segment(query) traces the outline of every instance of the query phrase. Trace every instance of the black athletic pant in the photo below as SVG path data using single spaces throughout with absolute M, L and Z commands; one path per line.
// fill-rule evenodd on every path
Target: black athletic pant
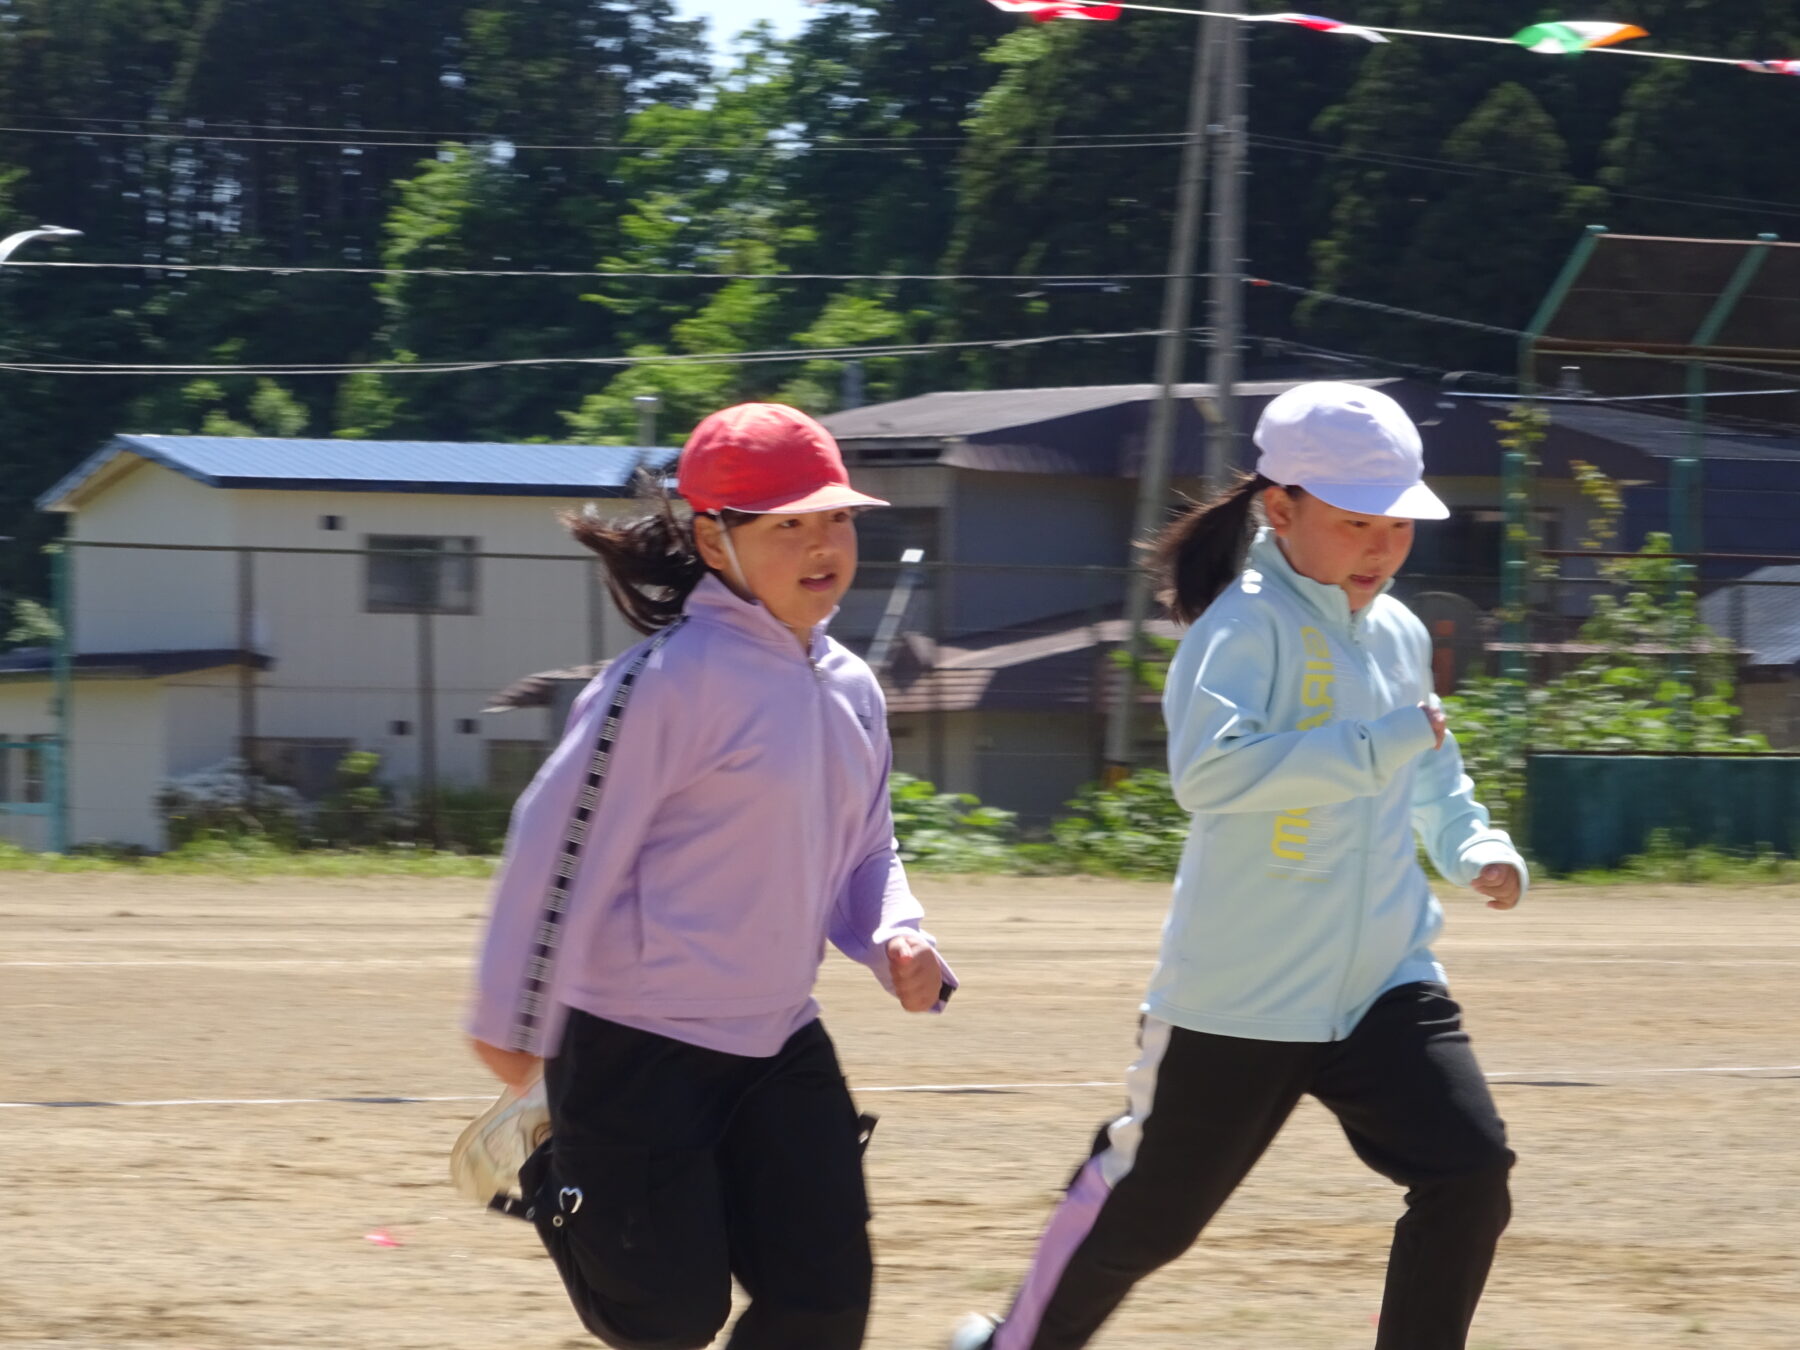
M 854 1350 L 861 1345 L 873 1281 L 858 1119 L 827 1033 L 817 1021 L 795 1033 L 774 1058 L 757 1059 L 714 1052 L 572 1011 L 560 1053 L 546 1065 L 553 1136 L 521 1172 L 532 1218 L 583 1322 L 601 1341 L 620 1350 L 697 1350 L 710 1344 L 729 1316 L 733 1275 L 751 1298 L 729 1341 L 730 1350 Z
M 1147 1021 L 1143 1057 L 1131 1072 L 1131 1112 L 1105 1129 L 1047 1230 L 1025 1283 L 994 1343 L 996 1350 L 1073 1350 L 1083 1347 L 1141 1278 L 1184 1253 L 1260 1157 L 1303 1095 L 1312 1094 L 1336 1115 L 1358 1157 L 1380 1174 L 1407 1188 L 1406 1211 L 1395 1227 L 1376 1343 L 1377 1350 L 1460 1350 L 1466 1338 L 1497 1244 L 1510 1216 L 1507 1176 L 1514 1157 L 1461 1023 L 1461 1010 L 1442 985 L 1421 982 L 1392 990 L 1378 1001 L 1345 1041 L 1331 1043 L 1285 1043 L 1209 1035 Z

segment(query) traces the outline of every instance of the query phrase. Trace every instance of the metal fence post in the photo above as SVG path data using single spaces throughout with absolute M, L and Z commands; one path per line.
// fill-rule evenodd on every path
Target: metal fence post
M 434 848 L 441 848 L 443 843 L 438 792 L 435 660 L 432 614 L 429 609 L 421 608 L 417 615 L 419 744 L 420 748 L 419 803 L 423 809 L 426 834 Z
M 72 843 L 72 793 L 73 649 L 74 639 L 72 548 L 66 543 L 54 547 L 52 558 L 52 600 L 58 628 L 53 651 L 54 692 L 52 701 L 56 732 L 47 767 L 50 778 L 50 851 L 66 855 Z
M 240 547 L 237 551 L 236 586 L 236 639 L 238 671 L 238 754 L 246 769 L 247 805 L 253 817 L 256 809 L 256 776 L 258 769 L 255 753 L 257 734 L 256 699 L 256 674 L 253 662 L 254 550 Z
M 925 564 L 933 571 L 932 638 L 933 663 L 927 677 L 930 681 L 931 693 L 929 713 L 929 761 L 932 780 L 938 791 L 946 791 L 945 782 L 946 753 L 941 671 L 936 655 L 940 651 L 945 639 L 947 595 L 953 574 L 948 564 Z

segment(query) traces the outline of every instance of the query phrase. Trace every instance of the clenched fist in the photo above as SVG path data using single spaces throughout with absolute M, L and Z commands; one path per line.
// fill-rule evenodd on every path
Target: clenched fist
M 930 943 L 913 933 L 902 933 L 888 940 L 886 949 L 893 986 L 903 1008 L 909 1012 L 929 1011 L 937 1003 L 943 980 L 943 971 L 936 954 Z
M 1509 863 L 1492 863 L 1483 867 L 1471 886 L 1478 893 L 1488 897 L 1488 907 L 1498 910 L 1509 910 L 1517 905 L 1521 896 L 1521 880 L 1518 870 Z

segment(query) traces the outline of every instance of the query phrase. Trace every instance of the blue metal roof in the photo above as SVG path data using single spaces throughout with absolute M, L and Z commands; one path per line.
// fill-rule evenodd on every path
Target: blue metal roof
M 38 498 L 40 509 L 54 510 L 104 468 L 127 454 L 158 464 L 208 486 L 241 489 L 585 497 L 628 496 L 639 468 L 666 472 L 679 452 L 667 447 L 387 441 L 148 435 L 120 435 Z

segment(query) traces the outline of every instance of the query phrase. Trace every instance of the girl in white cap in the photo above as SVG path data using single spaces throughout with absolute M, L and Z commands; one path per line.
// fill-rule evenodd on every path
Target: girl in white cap
M 1509 1210 L 1507 1176 L 1514 1156 L 1430 945 L 1443 918 L 1416 858 L 1415 830 L 1441 874 L 1510 910 L 1526 883 L 1524 861 L 1478 803 L 1432 691 L 1429 635 L 1414 615 L 1386 593 L 1411 546 L 1415 519 L 1444 519 L 1448 511 L 1423 481 L 1420 435 L 1392 398 L 1362 386 L 1324 382 L 1290 389 L 1269 403 L 1256 430 L 1258 471 L 1225 496 L 1174 521 L 1156 550 L 1170 608 L 1189 627 L 1172 662 L 1164 698 L 1173 793 L 1194 816 L 1142 1021 L 1126 1112 L 1104 1128 L 1052 1219 L 1004 1323 L 973 1317 L 951 1342 L 955 1350 L 1072 1350 L 1085 1345 L 1140 1278 L 1181 1255 L 1250 1170 L 1303 1095 L 1312 1094 L 1336 1115 L 1359 1158 L 1408 1190 L 1394 1236 L 1375 1346 L 1380 1350 L 1455 1350 L 1463 1345 Z
M 749 1298 L 727 1341 L 732 1350 L 853 1350 L 862 1344 L 873 1279 L 860 1145 L 866 1138 L 812 993 L 827 941 L 866 966 L 908 1012 L 941 1010 L 956 980 L 937 954 L 896 852 L 887 786 L 891 757 L 882 693 L 869 667 L 824 632 L 857 569 L 855 512 L 887 504 L 852 489 L 836 443 L 814 419 L 783 405 L 743 404 L 714 414 L 699 425 L 680 457 L 678 485 L 695 517 L 679 519 L 666 501 L 635 521 L 572 520 L 574 537 L 599 555 L 616 601 L 648 639 L 616 660 L 577 700 L 564 738 L 515 808 L 467 1024 L 477 1053 L 509 1090 L 457 1143 L 451 1174 L 471 1198 L 534 1223 L 586 1328 L 616 1350 L 698 1350 L 713 1343 L 730 1314 L 733 1279 Z

